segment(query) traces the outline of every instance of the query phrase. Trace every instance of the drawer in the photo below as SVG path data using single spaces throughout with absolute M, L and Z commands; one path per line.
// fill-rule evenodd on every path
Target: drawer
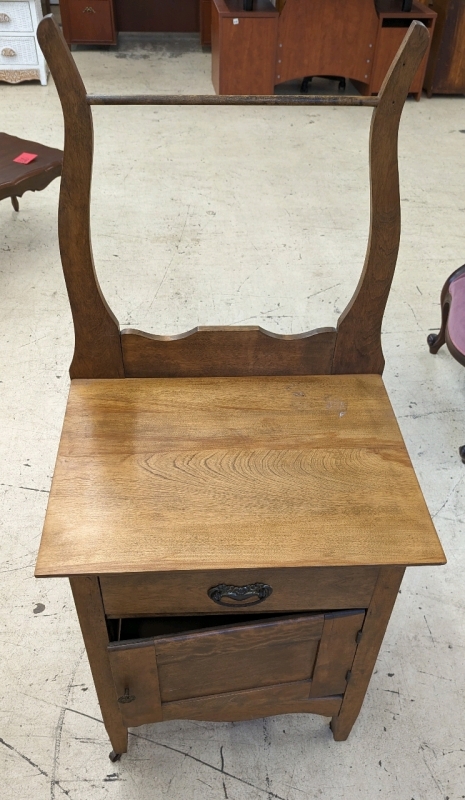
M 365 612 L 361 609 L 327 614 L 297 614 L 278 617 L 258 616 L 231 624 L 229 616 L 190 618 L 169 618 L 124 622 L 120 629 L 123 636 L 130 634 L 131 638 L 110 643 L 108 650 L 111 669 L 124 724 L 130 727 L 175 718 L 223 720 L 233 721 L 282 713 L 310 712 L 333 716 L 338 713 L 357 646 L 358 636 L 364 622 Z M 138 633 L 148 634 L 151 625 L 155 635 L 138 638 Z M 202 628 L 205 620 L 211 624 Z
M 70 0 L 67 4 L 67 12 L 69 19 L 71 42 L 94 43 L 105 43 L 112 44 L 116 42 L 116 35 L 113 17 L 113 5 L 109 0 Z
M 368 607 L 378 575 L 378 567 L 342 567 L 337 568 L 293 568 L 248 570 L 150 573 L 99 576 L 106 616 L 114 618 L 171 614 L 196 614 L 250 613 L 254 609 L 263 613 L 293 611 L 302 611 Z
M 0 34 L 7 32 L 34 32 L 34 28 L 29 3 L 27 2 L 0 2 Z
M 34 66 L 38 64 L 38 59 L 35 39 L 33 36 L 29 37 L 0 36 L 0 64 L 7 66 Z

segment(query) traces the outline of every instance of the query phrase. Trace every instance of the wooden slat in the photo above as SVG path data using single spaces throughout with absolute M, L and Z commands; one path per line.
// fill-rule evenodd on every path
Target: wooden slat
M 87 102 L 91 105 L 141 105 L 212 106 L 329 106 L 377 107 L 379 101 L 377 97 L 321 95 L 317 96 L 294 95 L 194 95 L 95 95 L 87 95 Z
M 296 643 L 320 639 L 323 628 L 324 617 L 320 614 L 315 615 L 294 615 L 289 617 L 265 619 L 263 621 L 250 623 L 246 621 L 237 625 L 167 637 L 156 637 L 157 662 L 159 666 L 173 664 L 196 658 L 207 658 L 221 650 L 222 655 L 234 658 L 244 652 L 246 646 L 256 650 L 276 646 L 289 646 Z
M 240 604 L 228 609 L 213 602 L 207 594 L 209 588 L 221 584 L 240 586 L 258 582 L 272 585 L 272 594 L 255 609 L 259 612 L 295 611 L 368 607 L 378 574 L 377 567 L 348 567 L 344 568 L 311 568 L 243 570 L 230 571 L 172 572 L 153 574 L 138 573 L 131 575 L 102 575 L 100 581 L 106 615 L 112 617 L 153 616 L 163 614 L 190 614 L 197 613 L 220 614 L 231 613 L 238 614 L 251 612 Z
M 335 716 L 341 707 L 341 697 L 309 698 L 310 681 L 302 681 L 246 691 L 229 693 L 166 703 L 162 704 L 163 720 L 180 719 L 221 721 L 237 721 L 291 713 L 311 713 L 326 716 Z
M 173 336 L 161 336 L 146 334 L 130 329 L 123 330 L 121 338 L 125 373 L 126 377 L 222 377 L 265 375 L 309 375 L 330 374 L 336 335 L 334 328 L 321 329 L 304 334 L 292 335 L 279 335 L 268 332 L 258 327 L 238 327 L 212 327 L 197 328 L 184 334 Z
M 384 564 L 444 563 L 444 557 L 382 382 L 379 376 L 319 376 L 302 378 L 184 379 L 73 382 L 50 498 L 36 575 L 88 574 L 305 567 L 370 566 Z
M 311 696 L 318 696 L 338 694 L 343 694 L 346 688 L 348 672 L 351 668 L 356 649 L 356 635 L 361 630 L 365 616 L 365 610 L 361 611 L 351 611 L 326 614 L 323 631 L 312 681 Z
M 162 715 L 156 656 L 153 644 L 147 647 L 124 649 L 109 645 L 108 650 L 112 674 L 118 697 L 123 697 L 126 691 L 136 699 L 126 703 L 118 703 L 125 726 L 134 726 L 161 721 Z

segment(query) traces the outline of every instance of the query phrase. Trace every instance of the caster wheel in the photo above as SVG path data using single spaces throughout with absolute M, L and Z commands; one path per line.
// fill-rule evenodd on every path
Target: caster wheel
M 463 463 L 465 464 L 465 445 L 464 445 L 459 448 L 459 454 Z
M 312 77 L 305 77 L 302 81 L 300 89 L 300 92 L 303 93 L 307 94 L 309 90 L 309 87 L 312 81 Z
M 345 92 L 346 86 L 346 81 L 345 79 L 341 79 L 339 82 L 338 88 L 339 92 Z
M 111 752 L 109 755 L 110 760 L 113 764 L 121 759 L 121 754 L 114 751 L 111 751 Z
M 438 337 L 437 334 L 432 333 L 427 336 L 427 342 L 430 347 L 435 345 L 433 344 L 435 344 Z

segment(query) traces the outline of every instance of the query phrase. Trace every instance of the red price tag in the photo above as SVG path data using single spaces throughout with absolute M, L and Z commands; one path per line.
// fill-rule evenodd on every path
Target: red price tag
M 37 154 L 33 154 L 24 152 L 14 159 L 13 158 L 14 162 L 22 164 L 28 164 L 35 160 L 37 158 Z

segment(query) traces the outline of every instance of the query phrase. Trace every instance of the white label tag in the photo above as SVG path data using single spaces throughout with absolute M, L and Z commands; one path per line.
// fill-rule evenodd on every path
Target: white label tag
M 239 23 L 239 19 L 237 18 L 233 18 L 233 25 L 238 25 Z

